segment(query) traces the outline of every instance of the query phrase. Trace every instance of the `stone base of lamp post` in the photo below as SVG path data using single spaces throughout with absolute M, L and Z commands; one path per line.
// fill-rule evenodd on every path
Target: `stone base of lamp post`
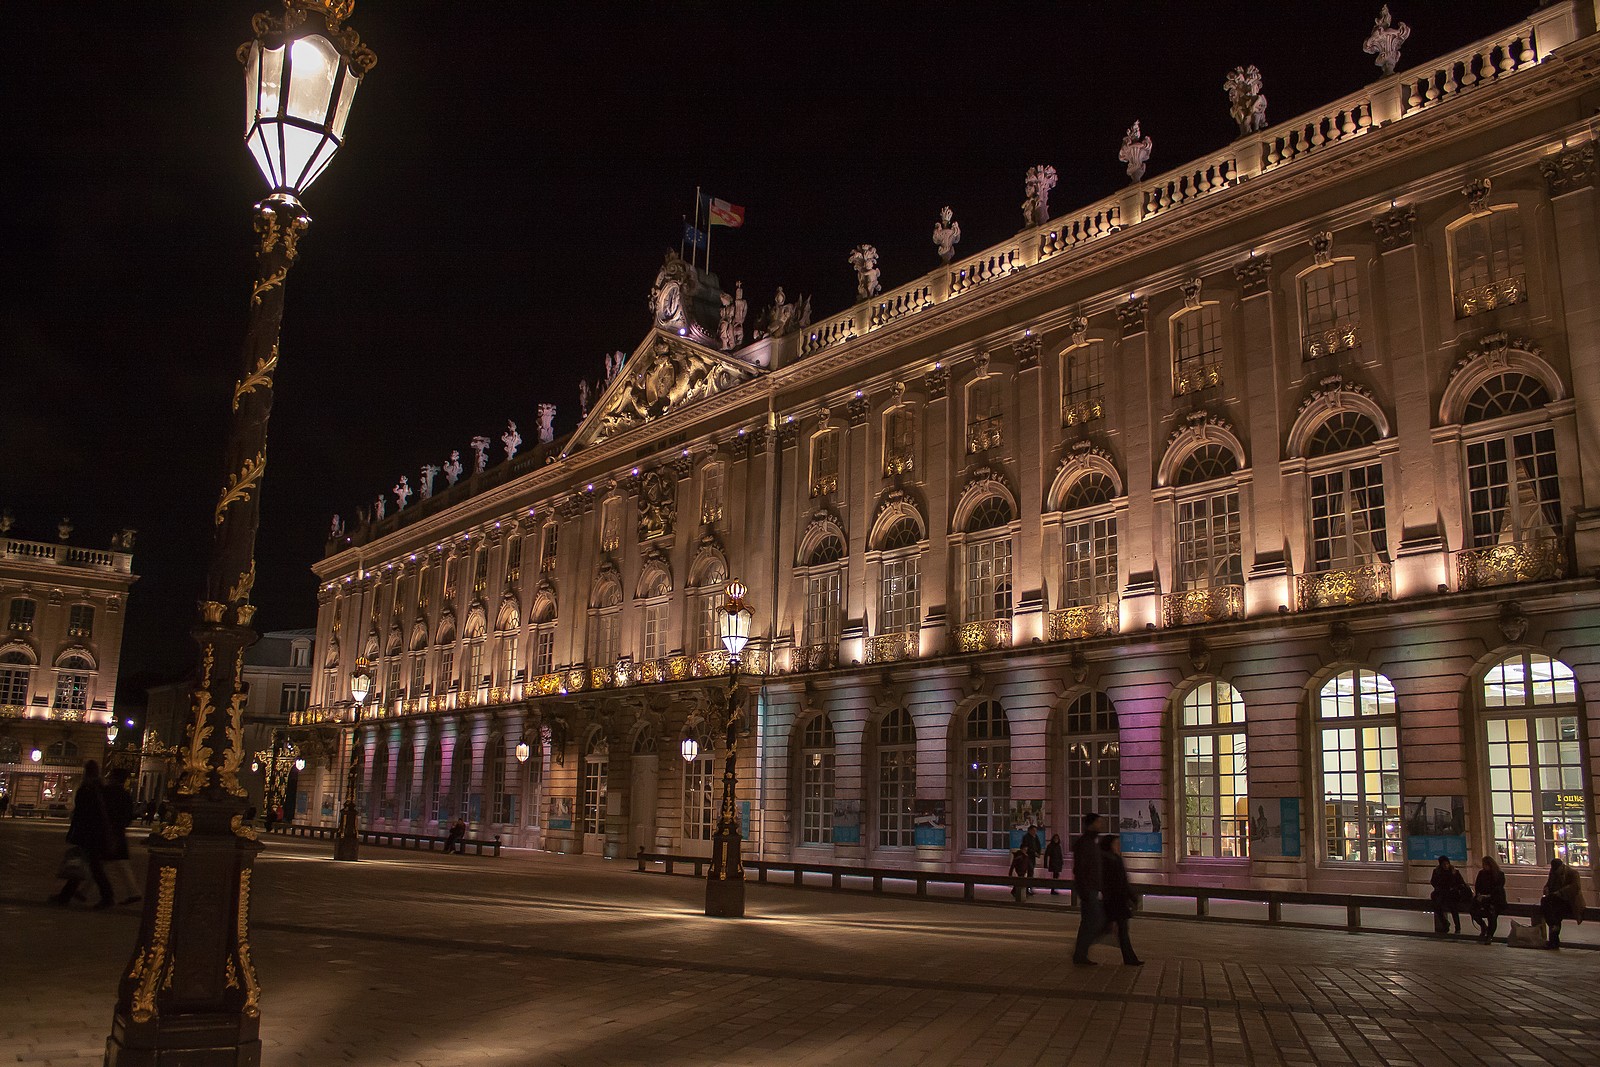
M 745 913 L 745 883 L 742 862 L 740 830 L 735 826 L 729 834 L 719 828 L 713 839 L 713 864 L 706 888 L 705 915 L 709 917 L 743 918 Z
M 359 815 L 353 805 L 346 805 L 341 814 L 339 826 L 335 841 L 334 860 L 339 861 L 354 861 L 359 860 L 360 837 L 359 832 Z

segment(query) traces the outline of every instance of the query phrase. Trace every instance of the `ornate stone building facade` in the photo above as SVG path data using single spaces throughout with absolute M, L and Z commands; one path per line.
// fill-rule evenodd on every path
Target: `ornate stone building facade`
M 86 758 L 102 759 L 108 750 L 108 727 L 122 728 L 116 704 L 116 689 L 127 597 L 136 578 L 131 569 L 134 530 L 121 531 L 105 551 L 71 543 L 72 523 L 61 519 L 55 541 L 35 540 L 15 536 L 9 511 L 0 522 L 0 671 L 0 793 L 8 794 L 14 812 L 38 811 L 66 815 Z
M 807 306 L 776 301 L 756 341 L 719 350 L 712 280 L 669 260 L 651 300 L 658 318 L 570 437 L 541 445 L 339 538 L 321 564 L 313 704 L 296 722 L 357 742 L 367 819 L 430 832 L 459 813 L 512 843 L 586 852 L 707 851 L 715 812 L 710 744 L 685 764 L 678 740 L 706 734 L 725 667 L 713 624 L 723 583 L 736 576 L 750 587 L 755 724 L 741 751 L 748 851 L 766 857 L 999 871 L 1028 820 L 1067 834 L 1085 810 L 1110 812 L 1143 879 L 1335 890 L 1421 892 L 1435 854 L 1498 852 L 1524 896 L 1556 855 L 1592 874 L 1600 735 L 1600 247 L 1593 119 L 1600 52 L 1592 3 L 1556 3 L 1479 45 L 1381 79 L 1323 109 L 1275 125 L 1248 99 L 1237 142 L 1047 222 L 1042 194 L 1017 237 L 813 323 Z M 353 722 L 348 675 L 359 655 L 374 662 L 376 700 Z M 344 768 L 330 759 L 315 787 L 332 798 Z

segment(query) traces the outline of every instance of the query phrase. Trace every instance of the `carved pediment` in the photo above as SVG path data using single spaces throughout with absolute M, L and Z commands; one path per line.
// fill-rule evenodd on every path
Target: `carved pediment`
M 750 364 L 664 330 L 652 330 L 625 363 L 623 369 L 602 394 L 575 435 L 567 453 L 588 447 L 654 422 L 760 375 L 760 371 Z

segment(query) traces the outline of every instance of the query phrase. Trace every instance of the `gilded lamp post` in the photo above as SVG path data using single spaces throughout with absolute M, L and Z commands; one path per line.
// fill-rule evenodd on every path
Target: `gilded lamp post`
M 363 656 L 358 659 L 351 676 L 350 684 L 354 724 L 349 736 L 350 747 L 345 794 L 335 839 L 334 860 L 355 861 L 359 859 L 360 834 L 360 814 L 358 796 L 362 774 L 362 750 L 359 740 L 358 726 L 365 703 L 371 691 L 372 675 L 372 664 Z
M 214 543 L 194 637 L 199 645 L 199 670 L 184 739 L 176 748 L 177 773 L 168 797 L 171 816 L 151 836 L 143 916 L 130 964 L 123 973 L 105 1058 L 107 1067 L 253 1065 L 260 1063 L 260 990 L 253 967 L 248 925 L 253 861 L 260 848 L 256 831 L 243 820 L 248 798 L 237 776 L 244 757 L 243 716 L 249 690 L 243 676 L 243 652 L 256 640 L 251 595 L 256 573 L 254 552 L 286 278 L 309 220 L 297 197 L 322 172 L 340 145 L 355 90 L 376 59 L 345 22 L 354 0 L 285 0 L 282 14 L 261 13 L 253 19 L 254 39 L 238 49 L 246 70 L 246 143 L 270 186 L 269 195 L 255 206 L 256 270 L 249 297 L 247 330 L 239 373 L 232 391 L 225 480 L 214 509 Z
M 720 811 L 713 837 L 712 857 L 706 890 L 705 915 L 712 917 L 744 917 L 745 888 L 741 849 L 742 827 L 736 796 L 737 743 L 742 712 L 738 677 L 742 654 L 750 635 L 752 612 L 742 603 L 748 590 L 735 579 L 726 588 L 727 600 L 718 621 L 719 635 L 730 660 L 730 679 L 727 694 L 726 750 Z M 692 738 L 686 738 L 682 749 L 686 759 L 693 759 L 689 748 Z

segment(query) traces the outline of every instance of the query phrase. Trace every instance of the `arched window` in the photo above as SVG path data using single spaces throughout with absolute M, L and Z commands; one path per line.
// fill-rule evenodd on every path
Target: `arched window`
M 532 626 L 530 636 L 531 659 L 529 669 L 534 677 L 550 674 L 554 668 L 554 653 L 557 607 L 554 597 L 542 590 L 535 595 L 532 613 Z
M 1119 600 L 1117 519 L 1107 509 L 1116 494 L 1115 483 L 1109 474 L 1098 470 L 1089 470 L 1073 481 L 1062 497 L 1062 511 L 1071 513 L 1062 524 L 1062 581 L 1058 607 L 1110 606 Z
M 26 706 L 30 696 L 33 663 L 27 654 L 20 651 L 10 651 L 0 655 L 0 705 L 19 708 Z
M 880 563 L 878 635 L 917 634 L 921 626 L 920 593 L 920 548 L 923 538 L 921 527 L 915 519 L 905 516 L 894 522 L 882 536 L 879 548 L 885 553 Z
M 693 577 L 694 653 L 713 652 L 721 648 L 719 633 L 719 620 L 725 602 L 724 589 L 728 576 L 726 564 L 720 554 L 709 554 L 698 564 Z
M 1010 619 L 1012 610 L 1012 541 L 1010 527 L 1014 517 L 1010 502 L 996 493 L 985 498 L 974 507 L 965 525 L 966 539 L 963 556 L 963 620 L 968 623 Z
M 1313 432 L 1306 447 L 1307 459 L 1314 459 L 1369 446 L 1381 439 L 1381 430 L 1366 414 L 1356 411 L 1339 411 L 1323 420 Z
M 819 540 L 805 560 L 805 584 L 806 592 L 804 624 L 806 646 L 831 648 L 836 656 L 842 625 L 842 582 L 844 569 L 845 545 L 839 537 L 829 535 Z
M 1395 689 L 1387 677 L 1363 668 L 1338 673 L 1321 687 L 1316 704 L 1321 753 L 1323 821 L 1327 834 L 1327 857 L 1331 862 L 1399 862 L 1403 859 L 1400 830 L 1401 806 L 1398 736 Z
M 1189 691 L 1182 700 L 1179 732 L 1181 776 L 1184 804 L 1185 843 L 1188 857 L 1241 858 L 1248 856 L 1248 794 L 1245 719 L 1245 705 L 1238 691 L 1222 680 L 1206 680 Z
M 609 750 L 607 739 L 602 731 L 595 729 L 591 733 L 586 746 L 580 781 L 580 806 L 582 821 L 582 832 L 588 834 L 600 834 L 604 832 L 605 800 L 607 789 Z
M 1494 308 L 1517 303 L 1526 299 L 1522 229 L 1518 209 L 1511 205 L 1500 205 L 1452 224 L 1449 237 L 1457 318 L 1466 318 Z
M 1230 483 L 1207 490 L 1183 494 L 1177 501 L 1177 583 L 1179 591 L 1212 590 L 1243 584 L 1240 506 L 1238 488 Z M 1209 441 L 1197 447 L 1184 459 L 1177 472 L 1175 485 L 1179 487 L 1195 486 L 1229 477 L 1237 471 L 1237 459 L 1232 449 L 1224 444 Z
M 491 739 L 487 754 L 486 785 L 490 800 L 490 820 L 498 824 L 513 825 L 517 822 L 516 795 L 508 790 L 506 745 L 504 737 L 496 736 Z
M 1076 426 L 1104 417 L 1104 392 L 1105 384 L 1103 343 L 1097 340 L 1073 345 L 1061 355 L 1062 426 Z
M 94 666 L 85 657 L 73 655 L 65 658 L 58 663 L 54 707 L 67 712 L 84 712 L 88 707 L 90 686 Z
M 1228 445 L 1216 442 L 1207 442 L 1191 450 L 1179 467 L 1173 484 L 1180 487 L 1192 485 L 1232 475 L 1238 468 L 1237 457 Z
M 1120 737 L 1117 716 L 1110 699 L 1103 692 L 1087 692 L 1076 698 L 1066 711 L 1066 770 L 1068 826 L 1074 828 L 1082 826 L 1082 817 L 1090 812 L 1106 815 L 1113 826 L 1117 822 L 1120 803 Z
M 1314 267 L 1301 277 L 1302 310 L 1304 329 L 1302 338 L 1304 358 L 1308 360 L 1359 346 L 1361 320 L 1357 277 L 1354 259 L 1341 259 Z
M 1549 393 L 1544 384 L 1534 376 L 1515 371 L 1508 371 L 1489 379 L 1476 389 L 1463 406 L 1462 423 L 1469 424 L 1514 414 L 1537 410 L 1549 404 Z
M 916 794 L 916 736 L 914 723 L 908 709 L 897 707 L 885 715 L 879 726 L 876 749 L 878 796 L 878 845 L 882 847 L 905 847 L 914 845 L 914 814 Z
M 644 601 L 642 622 L 643 628 L 641 653 L 644 660 L 654 660 L 665 656 L 668 648 L 668 621 L 670 606 L 671 576 L 663 567 L 652 567 L 644 576 L 640 591 Z
M 401 737 L 398 755 L 395 783 L 395 794 L 399 819 L 409 822 L 415 820 L 418 816 L 420 805 L 414 792 L 415 780 L 415 752 L 411 737 Z
M 800 753 L 801 843 L 807 845 L 824 845 L 832 843 L 835 743 L 831 724 L 825 715 L 817 715 L 808 722 L 802 731 Z
M 1569 666 L 1538 651 L 1514 652 L 1493 666 L 1484 677 L 1481 692 L 1493 841 L 1501 864 L 1541 868 L 1557 857 L 1581 870 L 1592 863 L 1588 822 L 1588 794 L 1581 743 L 1581 717 L 1574 674 Z
M 444 819 L 443 795 L 441 787 L 442 773 L 441 741 L 435 736 L 429 741 L 425 750 L 423 765 L 421 808 L 423 815 L 427 821 L 437 823 Z
M 596 592 L 590 622 L 589 663 L 593 666 L 611 666 L 621 656 L 621 636 L 620 629 L 621 617 L 622 589 L 615 580 L 602 582 Z
M 1312 463 L 1308 481 L 1312 571 L 1318 573 L 1356 569 L 1387 560 L 1385 497 L 1382 465 L 1372 453 L 1351 458 L 1343 453 L 1367 447 L 1381 438 L 1380 430 L 1366 414 L 1346 410 L 1332 415 L 1317 427 L 1307 443 L 1307 457 Z
M 1472 435 L 1465 447 L 1472 548 L 1556 539 L 1562 526 L 1559 480 L 1553 428 L 1537 425 Z M 1491 377 L 1472 394 L 1463 407 L 1464 424 L 1539 411 L 1549 400 L 1548 390 L 1537 379 L 1513 370 Z
M 1220 384 L 1222 353 L 1222 332 L 1219 305 L 1211 302 L 1183 312 L 1172 320 L 1173 396 L 1181 396 Z
M 716 815 L 714 792 L 716 779 L 715 760 L 710 745 L 704 745 L 694 759 L 684 764 L 683 836 L 687 841 L 708 841 L 712 839 Z
M 985 700 L 967 714 L 964 726 L 962 751 L 964 768 L 966 848 L 974 850 L 1004 850 L 1010 848 L 1010 744 L 1008 719 L 1000 703 Z
M 386 810 L 388 797 L 388 778 L 390 759 L 389 746 L 381 735 L 374 739 L 374 751 L 368 798 L 367 816 L 370 821 L 387 818 Z
M 45 762 L 56 764 L 76 764 L 80 756 L 79 745 L 74 741 L 69 739 L 54 741 L 45 749 Z
M 452 750 L 448 816 L 465 818 L 470 824 L 479 821 L 481 813 L 472 802 L 476 798 L 472 792 L 473 772 L 473 755 L 470 737 L 464 734 L 457 738 Z

